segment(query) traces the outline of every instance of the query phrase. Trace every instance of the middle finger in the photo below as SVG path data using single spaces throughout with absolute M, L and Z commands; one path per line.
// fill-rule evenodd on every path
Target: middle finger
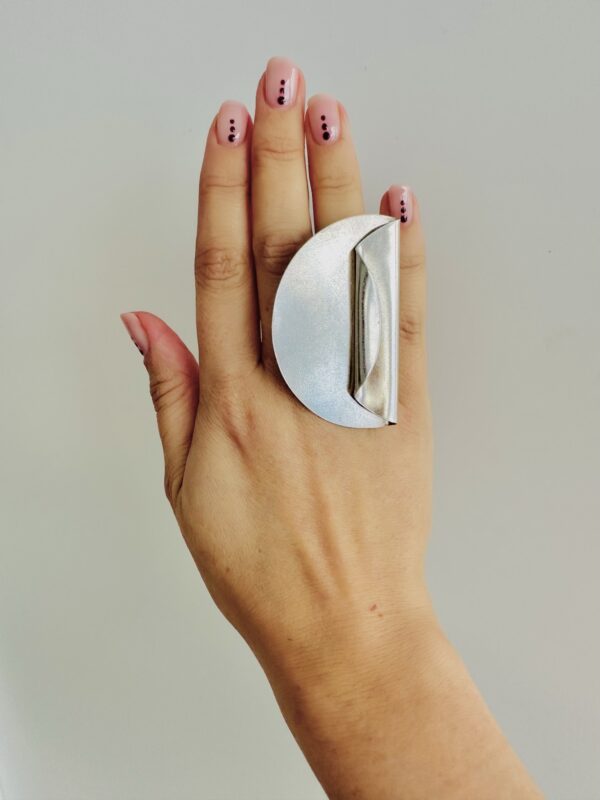
M 308 188 L 305 162 L 304 107 L 305 88 L 302 73 L 290 60 L 282 58 L 271 58 L 257 89 L 255 121 L 252 145 L 252 231 L 262 333 L 262 355 L 265 366 L 270 369 L 275 368 L 271 337 L 271 323 L 274 295 L 286 265 L 297 250 L 311 235 Z

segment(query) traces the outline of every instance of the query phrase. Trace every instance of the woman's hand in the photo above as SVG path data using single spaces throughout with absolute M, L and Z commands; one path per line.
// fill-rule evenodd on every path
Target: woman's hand
M 409 190 L 391 189 L 382 200 L 382 212 L 399 215 L 401 197 L 407 210 L 402 228 L 401 387 L 398 425 L 375 430 L 351 430 L 325 422 L 301 405 L 283 383 L 274 360 L 270 330 L 274 295 L 287 262 L 312 232 L 305 155 L 307 143 L 314 215 L 317 229 L 343 218 L 364 212 L 358 167 L 345 110 L 331 97 L 312 98 L 305 117 L 303 74 L 285 59 L 272 59 L 258 87 L 254 128 L 244 106 L 225 102 L 209 132 L 201 178 L 196 263 L 197 311 L 200 375 L 195 359 L 164 324 L 145 312 L 125 317 L 146 359 L 165 453 L 166 491 L 190 549 L 213 596 L 222 611 L 260 654 L 292 657 L 296 648 L 315 646 L 314 659 L 334 633 L 363 626 L 378 634 L 428 607 L 422 581 L 422 563 L 430 516 L 431 430 L 426 384 L 424 333 L 425 278 L 423 244 L 417 207 Z
M 358 167 L 345 108 L 333 98 L 321 95 L 311 98 L 306 111 L 303 74 L 288 60 L 275 57 L 258 83 L 254 124 L 240 103 L 224 102 L 209 130 L 201 176 L 195 271 L 199 363 L 170 328 L 146 311 L 124 314 L 124 322 L 145 359 L 164 450 L 166 491 L 188 546 L 217 605 L 247 641 L 265 669 L 287 721 L 331 798 L 533 797 L 538 796 L 481 701 L 456 655 L 438 629 L 424 583 L 423 562 L 431 509 L 431 421 L 426 379 L 424 246 L 418 204 L 408 187 L 393 186 L 382 196 L 381 211 L 401 218 L 400 378 L 398 424 L 380 429 L 346 429 L 324 421 L 301 406 L 282 381 L 272 352 L 271 319 L 275 292 L 287 263 L 311 233 L 309 182 L 316 229 L 364 211 Z

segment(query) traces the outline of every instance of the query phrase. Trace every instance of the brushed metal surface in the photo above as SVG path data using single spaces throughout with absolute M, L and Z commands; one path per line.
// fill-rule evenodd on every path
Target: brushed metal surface
M 354 428 L 377 428 L 396 420 L 398 358 L 399 236 L 397 219 L 382 215 L 359 215 L 333 223 L 308 240 L 291 260 L 281 280 L 274 302 L 272 329 L 274 351 L 282 375 L 289 388 L 307 408 L 332 423 Z

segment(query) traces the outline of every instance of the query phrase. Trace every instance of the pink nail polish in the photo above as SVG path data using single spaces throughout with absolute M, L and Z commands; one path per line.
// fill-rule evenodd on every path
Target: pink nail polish
M 244 105 L 235 101 L 226 101 L 221 106 L 218 113 L 216 123 L 216 129 L 217 139 L 220 144 L 232 145 L 235 146 L 240 144 L 245 140 L 248 122 L 248 112 Z
M 299 77 L 299 70 L 288 58 L 274 57 L 269 60 L 267 64 L 264 83 L 265 98 L 268 104 L 274 108 L 290 106 L 294 104 L 297 96 Z
M 388 193 L 388 199 L 391 215 L 400 219 L 401 223 L 408 224 L 412 223 L 413 213 L 413 195 L 411 189 L 407 186 L 400 186 L 394 185 L 389 188 Z
M 120 314 L 122 321 L 135 345 L 144 357 L 148 350 L 148 339 L 145 331 L 137 315 L 132 312 Z
M 332 144 L 338 139 L 340 130 L 340 119 L 339 108 L 336 98 L 326 95 L 318 95 L 310 99 L 308 106 L 308 117 L 311 131 L 316 142 L 320 144 Z

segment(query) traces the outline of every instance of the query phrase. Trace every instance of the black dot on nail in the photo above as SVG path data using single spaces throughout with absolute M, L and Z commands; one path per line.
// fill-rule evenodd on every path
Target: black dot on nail
M 323 114 L 322 116 L 321 114 L 321 120 L 323 120 L 323 122 L 326 118 L 327 117 Z
M 230 126 L 230 132 L 235 132 L 235 126 L 231 125 L 233 126 Z
M 285 100 L 283 96 L 279 96 L 281 97 L 278 97 L 278 104 L 283 105 L 285 102 Z
M 235 120 L 233 119 L 231 119 L 229 120 L 230 124 L 234 124 Z
M 285 79 L 281 79 L 280 82 L 281 85 L 285 85 Z
M 330 133 L 327 131 L 325 131 L 322 135 L 324 140 L 328 140 L 330 137 Z
M 322 123 L 322 130 L 327 130 L 327 123 Z
M 286 89 L 282 88 L 281 87 L 279 91 L 282 96 L 285 92 L 285 90 Z
M 228 137 L 228 141 L 232 143 L 234 142 L 236 138 L 234 134 L 230 134 Z
M 407 221 L 407 216 L 403 215 L 401 215 L 400 219 L 402 223 L 406 223 Z

